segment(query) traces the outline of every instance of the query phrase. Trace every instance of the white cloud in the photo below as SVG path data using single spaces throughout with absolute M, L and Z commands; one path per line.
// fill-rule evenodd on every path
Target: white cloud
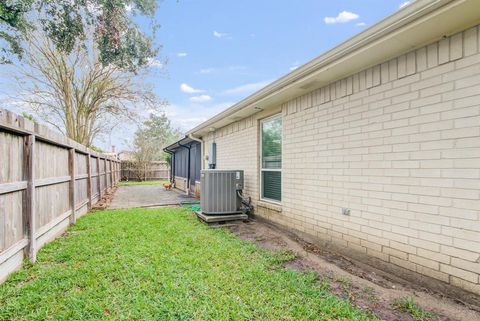
M 409 0 L 411 1 L 406 1 L 402 2 L 399 6 L 399 9 L 403 8 L 411 4 L 413 1 Z
M 335 17 L 325 17 L 324 20 L 325 23 L 328 24 L 345 23 L 359 18 L 359 16 L 358 14 L 347 11 L 342 11 Z
M 189 130 L 210 118 L 234 104 L 231 102 L 224 102 L 222 103 L 206 106 L 196 104 L 186 105 L 169 105 L 165 107 L 165 113 L 172 122 L 173 126 L 185 131 Z
M 176 54 L 178 55 L 176 56 L 181 57 L 186 57 L 188 54 L 185 52 L 180 52 Z
M 289 69 L 291 71 L 295 70 L 296 69 L 300 66 L 300 63 L 297 61 L 295 61 L 295 63 L 294 61 Z
M 360 23 L 356 23 L 355 26 L 361 27 L 366 26 L 366 23 L 364 22 L 358 22 Z
M 185 83 L 182 83 L 180 86 L 180 90 L 185 93 L 191 94 L 204 93 L 205 91 L 206 90 L 196 89 L 194 88 Z
M 224 74 L 233 74 L 231 73 L 238 75 L 246 75 L 250 74 L 249 69 L 248 67 L 240 65 L 229 65 L 231 66 L 220 67 L 216 67 L 204 68 L 199 70 L 198 73 L 203 74 L 209 74 L 213 73 Z
M 270 83 L 271 82 L 269 79 L 268 81 L 264 81 L 253 83 L 249 83 L 225 90 L 223 93 L 227 95 L 244 94 L 249 94 L 254 92 L 264 87 Z
M 213 99 L 212 98 L 212 97 L 208 95 L 197 95 L 199 96 L 194 96 L 189 98 L 190 101 L 196 103 L 202 103 L 207 102 Z
M 227 36 L 229 36 L 227 35 L 229 34 L 220 32 L 214 31 L 213 32 L 213 36 L 217 38 L 223 38 Z
M 157 59 L 151 58 L 150 60 L 149 58 L 148 64 L 149 66 L 154 68 L 158 68 L 160 69 L 164 67 L 164 65 L 161 61 Z
M 201 74 L 209 74 L 213 72 L 214 70 L 214 68 L 205 68 L 203 69 L 202 69 L 198 72 Z
M 2 108 L 13 112 L 17 114 L 21 114 L 23 112 L 32 113 L 32 109 L 31 105 L 23 100 L 26 96 L 30 94 L 28 91 L 22 91 L 13 95 L 9 95 L 4 93 L 0 93 L 0 100 L 2 103 Z
M 228 70 L 231 71 L 243 71 L 249 68 L 245 67 L 247 66 L 237 65 L 230 65 L 232 66 L 228 66 Z

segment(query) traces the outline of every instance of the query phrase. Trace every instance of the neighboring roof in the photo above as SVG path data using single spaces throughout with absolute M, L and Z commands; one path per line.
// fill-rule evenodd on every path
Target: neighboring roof
M 193 142 L 198 143 L 198 142 L 192 139 L 187 136 L 186 136 L 171 144 L 163 149 L 165 151 L 169 151 L 171 152 L 181 147 L 181 145 L 187 145 L 192 143 Z
M 367 29 L 277 80 L 194 128 L 186 133 L 200 137 L 211 131 L 256 113 L 261 110 L 278 105 L 286 101 L 304 94 L 365 69 L 383 62 L 422 46 L 480 23 L 480 13 L 478 0 L 418 0 L 384 19 Z

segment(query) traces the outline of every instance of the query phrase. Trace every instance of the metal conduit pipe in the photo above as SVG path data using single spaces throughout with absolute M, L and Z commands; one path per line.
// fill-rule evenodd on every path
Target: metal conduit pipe
M 175 154 L 173 151 L 169 150 L 166 148 L 162 149 L 168 154 L 171 155 L 170 173 L 170 181 L 173 185 L 175 182 L 175 175 L 174 177 L 175 170 L 174 172 L 175 164 Z

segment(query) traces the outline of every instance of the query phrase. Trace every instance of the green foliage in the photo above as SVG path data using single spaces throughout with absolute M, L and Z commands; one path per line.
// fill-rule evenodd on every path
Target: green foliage
M 8 0 L 0 2 L 0 41 L 2 41 L 0 49 L 0 64 L 5 63 L 11 63 L 11 55 L 22 57 L 23 51 L 20 44 L 21 37 L 30 27 L 25 15 L 31 8 L 34 0 Z
M 428 311 L 426 311 L 418 305 L 412 297 L 406 297 L 400 298 L 394 300 L 393 304 L 394 308 L 404 312 L 408 313 L 417 321 L 424 321 L 429 320 L 434 317 L 434 314 Z
M 328 286 L 319 282 L 316 275 L 276 267 L 277 254 L 259 248 L 254 243 L 243 241 L 224 229 L 213 229 L 203 225 L 186 209 L 169 209 L 136 209 L 95 212 L 81 218 L 68 231 L 69 236 L 60 238 L 44 247 L 39 253 L 37 263 L 14 274 L 0 288 L 0 320 L 243 320 L 375 320 L 346 301 L 338 298 L 328 292 Z
M 96 152 L 101 153 L 105 152 L 104 151 L 103 149 L 99 147 L 94 145 L 90 145 L 89 148 Z
M 291 261 L 295 259 L 297 255 L 294 251 L 290 250 L 286 250 L 284 251 L 277 251 L 273 257 L 273 260 L 274 264 L 279 265 Z
M 25 112 L 22 112 L 22 117 L 35 123 L 37 123 L 37 122 L 33 115 L 29 113 Z
M 169 164 L 167 165 L 172 166 L 172 155 L 168 153 L 164 153 L 164 160 Z
M 92 32 L 98 48 L 100 61 L 104 66 L 113 64 L 125 70 L 135 72 L 140 68 L 148 64 L 151 59 L 156 56 L 158 49 L 154 47 L 152 38 L 155 32 L 156 26 L 152 23 L 151 35 L 146 35 L 133 20 L 134 15 L 141 15 L 152 20 L 158 7 L 157 0 L 16 0 L 8 0 L 0 2 L 0 38 L 3 42 L 1 49 L 0 63 L 10 63 L 13 55 L 21 59 L 22 51 L 21 40 L 30 32 L 35 29 L 42 29 L 54 43 L 57 49 L 68 54 L 74 50 L 75 46 L 91 36 Z
M 350 289 L 351 285 L 351 281 L 348 277 L 344 276 L 340 276 L 342 277 L 337 278 L 337 282 L 339 282 L 341 286 L 344 291 L 348 291 Z
M 150 168 L 151 162 L 163 160 L 171 161 L 168 157 L 169 155 L 163 151 L 163 148 L 180 137 L 179 131 L 173 128 L 170 121 L 164 113 L 160 113 L 151 113 L 149 117 L 135 133 L 134 143 L 133 160 L 132 165 L 136 170 L 135 172 L 139 180 L 144 180 L 146 174 Z
M 167 153 L 163 152 L 163 148 L 176 140 L 180 137 L 179 131 L 173 128 L 170 121 L 164 113 L 151 113 L 148 119 L 143 124 L 143 126 L 136 131 L 134 141 L 135 156 L 136 160 L 143 163 L 158 160 L 166 160 L 168 155 Z

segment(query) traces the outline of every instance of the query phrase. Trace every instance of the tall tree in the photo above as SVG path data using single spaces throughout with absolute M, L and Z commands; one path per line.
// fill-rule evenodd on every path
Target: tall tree
M 27 54 L 22 65 L 17 67 L 20 75 L 17 82 L 20 86 L 21 100 L 29 105 L 39 117 L 69 137 L 82 144 L 90 146 L 99 135 L 109 132 L 114 127 L 121 122 L 127 121 L 132 122 L 138 120 L 136 106 L 141 106 L 148 109 L 155 109 L 159 104 L 154 95 L 145 84 L 116 65 L 105 66 L 98 60 L 98 53 L 95 45 L 88 47 L 77 43 L 69 55 L 57 48 L 49 38 L 32 34 L 28 40 Z
M 88 30 L 93 28 L 95 32 L 95 39 L 99 52 L 99 61 L 105 66 L 112 64 L 125 70 L 135 71 L 144 66 L 156 56 L 158 50 L 153 46 L 152 35 L 148 35 L 134 22 L 133 17 L 139 15 L 149 18 L 152 22 L 158 5 L 156 0 L 1 0 L 0 5 L 0 63 L 11 63 L 15 57 L 21 59 L 24 52 L 22 45 L 22 40 L 35 29 L 42 29 L 59 51 L 69 54 L 75 49 L 77 45 L 88 38 Z M 151 30 L 153 34 L 157 26 L 153 22 Z
M 178 139 L 181 135 L 180 131 L 176 129 L 172 126 L 170 121 L 164 113 L 151 113 L 149 117 L 135 133 L 134 143 L 133 160 L 132 164 L 136 171 L 138 178 L 141 179 L 145 176 L 145 172 L 149 171 L 151 162 L 155 161 L 168 160 L 168 154 L 163 151 L 164 147 Z

